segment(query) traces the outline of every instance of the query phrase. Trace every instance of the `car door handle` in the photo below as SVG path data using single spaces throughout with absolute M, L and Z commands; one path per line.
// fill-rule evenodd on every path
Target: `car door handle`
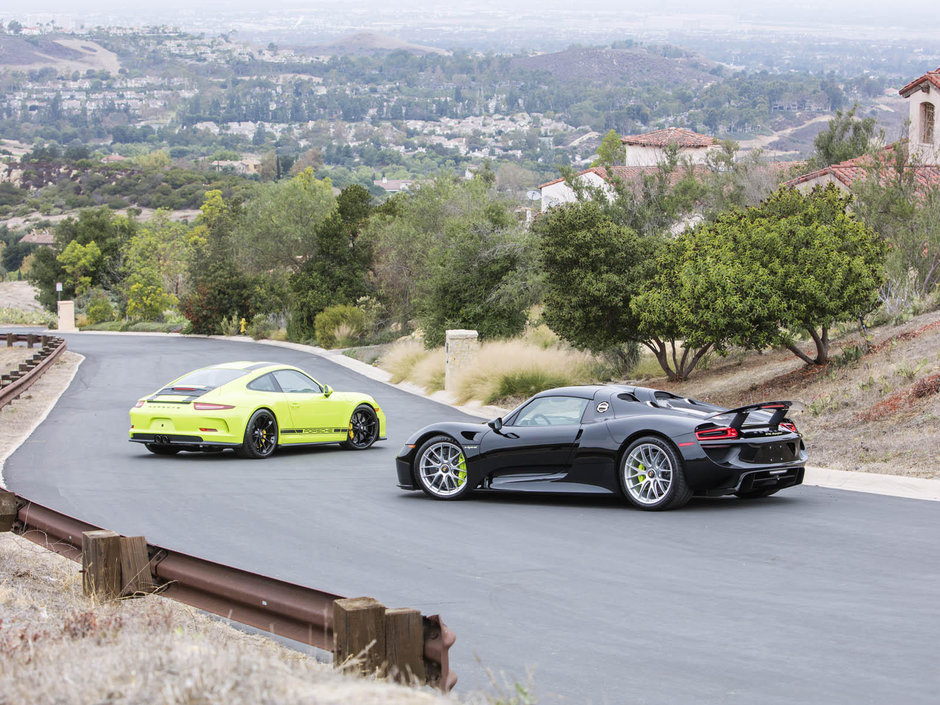
M 290 405 L 292 407 L 299 407 L 302 405 L 298 402 L 291 402 Z

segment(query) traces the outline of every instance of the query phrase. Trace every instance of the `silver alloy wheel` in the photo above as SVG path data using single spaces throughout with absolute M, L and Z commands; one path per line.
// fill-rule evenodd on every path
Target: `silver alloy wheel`
M 624 462 L 624 484 L 631 498 L 641 505 L 654 505 L 660 503 L 669 491 L 674 480 L 674 470 L 671 460 L 665 451 L 658 446 L 650 443 L 644 443 L 634 448 Z
M 432 494 L 439 497 L 448 497 L 461 493 L 466 483 L 466 461 L 460 446 L 453 442 L 443 441 L 434 444 L 426 448 L 419 459 L 418 466 L 419 479 L 426 489 Z

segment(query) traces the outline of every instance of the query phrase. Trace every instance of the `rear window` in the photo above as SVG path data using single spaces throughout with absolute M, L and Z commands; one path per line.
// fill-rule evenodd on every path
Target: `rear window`
M 234 380 L 244 375 L 246 371 L 242 370 L 223 368 L 205 368 L 186 375 L 172 384 L 169 388 L 177 389 L 182 387 L 205 388 L 216 388 Z

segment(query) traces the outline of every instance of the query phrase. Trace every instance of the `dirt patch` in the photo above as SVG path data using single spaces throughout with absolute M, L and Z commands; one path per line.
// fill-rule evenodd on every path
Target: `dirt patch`
M 42 307 L 36 299 L 37 289 L 28 282 L 24 281 L 13 281 L 11 282 L 0 282 L 0 308 L 11 308 L 26 311 L 41 311 Z
M 80 566 L 12 534 L 0 534 L 0 690 L 2 702 L 87 703 L 224 703 L 228 705 L 284 703 L 416 705 L 455 702 L 434 692 L 410 689 L 379 681 L 355 678 L 335 672 L 331 667 L 261 636 L 248 635 L 182 604 L 155 597 L 100 603 L 82 596 Z

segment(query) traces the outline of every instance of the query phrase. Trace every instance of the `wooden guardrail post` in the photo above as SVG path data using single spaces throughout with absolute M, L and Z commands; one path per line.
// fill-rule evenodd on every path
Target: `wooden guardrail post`
M 82 552 L 83 594 L 89 597 L 93 596 L 103 599 L 113 599 L 121 596 L 121 565 L 120 536 L 116 532 L 104 530 L 82 532 Z
M 6 336 L 6 341 L 7 347 L 12 347 L 14 346 L 15 338 L 15 334 L 11 333 L 7 333 Z
M 367 675 L 381 671 L 385 659 L 386 645 L 386 628 L 385 607 L 373 598 L 367 597 L 334 600 L 334 639 L 334 668 L 349 668 L 350 660 L 360 673 Z
M 121 596 L 139 595 L 152 592 L 156 587 L 151 571 L 146 539 L 140 535 L 136 537 L 120 537 Z
M 28 334 L 27 337 L 27 346 L 30 350 L 34 347 L 36 340 L 36 335 L 34 334 Z
M 405 608 L 386 609 L 385 615 L 386 625 L 386 643 L 385 660 L 388 676 L 401 683 L 410 684 L 423 684 L 426 680 L 424 657 L 423 618 L 419 610 Z
M 0 491 L 0 532 L 11 531 L 17 515 L 16 500 L 16 496 L 13 492 Z

